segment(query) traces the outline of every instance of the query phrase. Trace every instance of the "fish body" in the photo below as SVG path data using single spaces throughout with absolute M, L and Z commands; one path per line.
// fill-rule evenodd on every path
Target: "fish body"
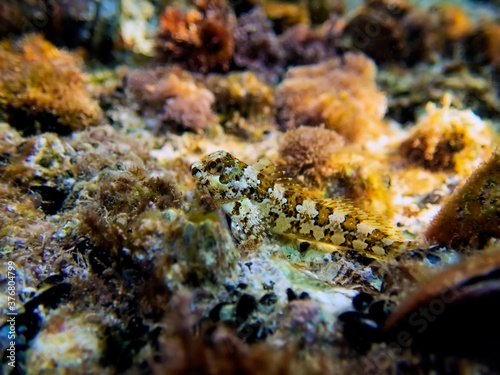
M 295 237 L 303 240 L 319 242 L 351 249 L 361 252 L 371 257 L 384 259 L 392 257 L 412 247 L 415 243 L 405 241 L 391 222 L 355 206 L 352 201 L 344 198 L 320 199 L 311 197 L 302 187 L 286 177 L 267 160 L 261 160 L 249 166 L 226 151 L 216 151 L 190 167 L 197 184 L 207 189 L 216 204 L 221 207 L 231 218 L 231 227 L 233 234 L 244 247 L 256 248 L 260 245 L 265 235 L 270 232 Z

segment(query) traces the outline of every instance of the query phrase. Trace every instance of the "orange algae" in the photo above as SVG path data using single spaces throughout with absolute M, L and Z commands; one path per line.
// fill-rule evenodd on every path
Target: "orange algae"
M 446 39 L 452 41 L 465 37 L 470 34 L 474 26 L 473 22 L 463 8 L 454 4 L 448 3 L 437 5 L 436 9 L 439 15 L 440 23 L 442 30 Z
M 376 67 L 373 61 L 361 54 L 347 53 L 343 59 L 332 59 L 320 64 L 291 68 L 287 73 L 282 83 L 278 86 L 276 94 L 277 114 L 278 123 L 285 129 L 292 129 L 301 125 L 314 126 L 324 123 L 326 128 L 334 130 L 351 142 L 359 142 L 380 136 L 386 127 L 382 120 L 386 110 L 387 102 L 385 95 L 377 88 L 375 83 Z
M 74 54 L 58 49 L 39 35 L 28 35 L 16 42 L 5 40 L 0 43 L 0 106 L 7 114 L 12 125 L 20 128 L 26 124 L 16 124 L 16 116 L 31 119 L 35 125 L 22 129 L 27 133 L 33 133 L 50 130 L 62 133 L 67 133 L 72 130 L 80 130 L 90 125 L 95 125 L 101 120 L 102 112 L 97 102 L 93 99 L 85 87 L 85 77 L 81 69 L 81 60 Z
M 228 70 L 230 62 L 234 52 L 234 43 L 233 30 L 235 23 L 235 18 L 227 2 L 223 0 L 195 0 L 196 8 L 192 8 L 185 13 L 175 6 L 170 6 L 165 9 L 159 20 L 159 26 L 156 39 L 156 46 L 159 57 L 164 60 L 175 61 L 182 63 L 189 69 L 206 73 L 215 70 Z

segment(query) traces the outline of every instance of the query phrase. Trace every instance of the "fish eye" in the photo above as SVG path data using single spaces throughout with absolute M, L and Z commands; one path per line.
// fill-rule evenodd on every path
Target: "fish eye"
M 213 160 L 208 163 L 208 169 L 209 173 L 214 174 L 220 174 L 222 171 L 224 166 L 221 160 L 219 159 L 215 159 L 217 160 Z

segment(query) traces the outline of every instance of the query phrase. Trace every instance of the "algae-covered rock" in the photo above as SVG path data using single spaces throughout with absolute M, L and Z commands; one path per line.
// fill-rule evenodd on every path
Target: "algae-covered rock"
M 398 152 L 413 166 L 419 166 L 432 171 L 452 171 L 467 176 L 476 168 L 479 163 L 487 158 L 492 150 L 492 143 L 493 133 L 491 128 L 470 110 L 458 110 L 450 107 L 451 96 L 446 95 L 443 100 L 443 108 L 437 108 L 430 103 L 427 107 L 427 114 L 421 118 L 412 130 L 409 136 L 400 144 Z
M 206 84 L 216 98 L 215 106 L 219 115 L 219 119 L 228 133 L 232 133 L 246 137 L 253 135 L 262 135 L 263 132 L 272 128 L 270 123 L 274 112 L 274 88 L 262 80 L 253 72 L 235 72 L 226 76 L 211 74 L 206 79 Z
M 500 154 L 496 151 L 490 159 L 481 165 L 469 178 L 462 187 L 455 191 L 432 222 L 425 234 L 429 241 L 445 246 L 458 247 L 462 248 L 467 247 L 482 248 L 493 238 L 500 238 Z
M 85 77 L 81 69 L 81 61 L 76 55 L 66 51 L 60 50 L 40 36 L 36 35 L 28 35 L 16 42 L 5 40 L 0 43 L 0 107 L 10 124 L 19 129 L 25 134 L 31 134 L 50 131 L 68 135 L 72 131 L 81 130 L 90 125 L 95 125 L 101 121 L 102 113 L 98 103 L 91 96 L 85 86 Z

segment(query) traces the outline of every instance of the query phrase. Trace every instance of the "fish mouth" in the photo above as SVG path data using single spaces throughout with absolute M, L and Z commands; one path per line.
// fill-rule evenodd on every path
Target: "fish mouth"
M 203 166 L 201 162 L 196 162 L 192 164 L 190 168 L 191 170 L 191 172 L 194 177 L 199 177 L 197 176 L 196 176 L 199 171 L 200 173 L 203 167 Z

